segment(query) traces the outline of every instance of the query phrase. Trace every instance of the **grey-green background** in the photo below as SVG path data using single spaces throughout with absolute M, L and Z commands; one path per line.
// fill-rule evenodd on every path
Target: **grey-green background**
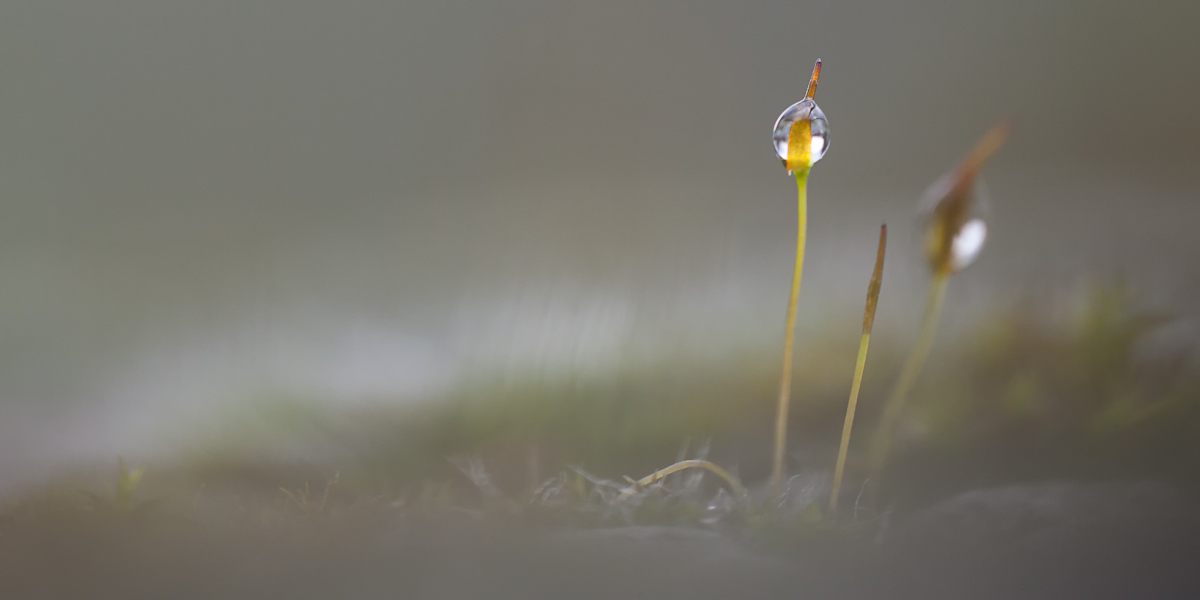
M 1125 276 L 1149 305 L 1188 315 L 1200 290 L 1200 111 L 1200 2 L 913 2 L 344 2 L 274 1 L 144 2 L 48 0 L 0 5 L 0 488 L 76 460 L 171 451 L 196 425 L 261 396 L 291 394 L 335 403 L 404 402 L 433 395 L 467 376 L 547 376 L 681 353 L 718 353 L 779 342 L 794 236 L 794 188 L 771 153 L 768 133 L 777 113 L 800 96 L 814 58 L 826 60 L 818 100 L 832 122 L 831 150 L 812 174 L 809 257 L 800 328 L 855 335 L 879 222 L 894 231 L 879 324 L 898 339 L 911 335 L 924 284 L 912 207 L 918 195 L 1000 117 L 1016 116 L 1017 132 L 987 171 L 992 237 L 979 263 L 954 280 L 949 324 L 1030 293 L 1067 294 L 1091 278 Z

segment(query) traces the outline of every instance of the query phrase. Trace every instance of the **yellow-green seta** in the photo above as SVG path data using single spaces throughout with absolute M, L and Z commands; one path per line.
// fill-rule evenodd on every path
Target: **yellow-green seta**
M 878 488 L 878 477 L 886 463 L 892 436 L 900 418 L 909 392 L 919 376 L 933 343 L 949 277 L 972 263 L 982 250 L 987 231 L 985 222 L 974 214 L 976 207 L 977 176 L 988 160 L 1005 142 L 1012 128 L 1012 121 L 1006 120 L 993 127 L 977 144 L 962 163 L 932 186 L 925 196 L 930 212 L 925 234 L 925 254 L 933 273 L 917 339 L 887 400 L 871 446 L 870 458 L 872 478 L 876 480 L 872 485 L 872 497 Z
M 827 119 L 814 100 L 822 65 L 819 58 L 815 64 L 805 96 L 802 100 L 788 107 L 778 118 L 773 129 L 773 144 L 777 156 L 797 182 L 798 204 L 797 248 L 791 292 L 787 315 L 782 371 L 776 418 L 771 486 L 772 498 L 780 499 L 785 467 L 786 440 L 793 356 L 796 310 L 802 277 L 807 225 L 807 179 L 811 167 L 824 156 L 828 148 L 829 128 Z

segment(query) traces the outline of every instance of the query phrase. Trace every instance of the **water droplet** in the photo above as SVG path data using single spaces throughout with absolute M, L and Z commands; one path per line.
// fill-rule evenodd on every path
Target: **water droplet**
M 961 187 L 961 173 L 954 171 L 942 177 L 926 190 L 918 204 L 919 211 L 927 221 L 926 252 L 934 271 L 947 270 L 952 273 L 960 271 L 968 266 L 976 259 L 986 240 L 987 230 L 985 219 L 988 213 L 987 194 L 981 178 L 977 178 Z M 943 235 L 948 227 L 951 231 L 948 238 Z
M 954 271 L 958 271 L 968 266 L 976 259 L 983 247 L 987 236 L 987 230 L 986 223 L 981 219 L 976 218 L 966 222 L 953 238 L 951 256 L 951 266 Z
M 806 98 L 789 107 L 779 116 L 773 130 L 773 143 L 777 155 L 786 167 L 788 155 L 788 139 L 793 123 L 802 120 L 809 120 L 811 131 L 810 154 L 810 165 L 814 164 L 823 157 L 828 148 L 829 142 L 829 129 L 828 122 L 823 112 L 811 98 Z

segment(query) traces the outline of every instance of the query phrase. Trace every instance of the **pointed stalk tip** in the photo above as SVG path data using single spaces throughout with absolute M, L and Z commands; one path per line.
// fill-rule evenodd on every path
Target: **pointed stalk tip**
M 813 99 L 815 95 L 822 67 L 822 60 L 818 58 L 815 63 L 805 97 L 809 99 Z
M 869 283 L 863 323 L 863 333 L 869 335 L 872 331 L 882 280 L 887 241 L 887 227 L 884 223 L 881 227 L 876 261 L 872 276 Z

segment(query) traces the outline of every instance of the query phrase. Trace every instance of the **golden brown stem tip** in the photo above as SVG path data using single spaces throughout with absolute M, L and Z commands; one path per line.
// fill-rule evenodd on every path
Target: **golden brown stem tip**
M 870 334 L 872 329 L 882 281 L 883 271 L 887 240 L 887 227 L 885 223 L 881 227 L 875 267 L 869 284 L 866 304 L 864 312 L 863 333 Z
M 814 98 L 820 75 L 822 66 L 822 62 L 821 59 L 817 59 L 810 80 L 805 97 L 810 99 Z

